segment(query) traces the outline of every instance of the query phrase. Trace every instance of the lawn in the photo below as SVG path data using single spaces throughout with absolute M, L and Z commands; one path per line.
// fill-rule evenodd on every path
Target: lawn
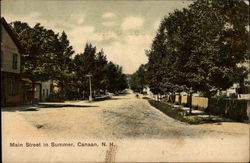
M 153 100 L 148 100 L 151 106 L 152 106 L 164 113 L 170 117 L 171 117 L 182 122 L 185 122 L 191 124 L 197 124 L 204 123 L 204 121 L 200 118 L 194 115 L 189 115 L 183 110 L 179 108 L 175 108 L 168 104 L 161 102 Z

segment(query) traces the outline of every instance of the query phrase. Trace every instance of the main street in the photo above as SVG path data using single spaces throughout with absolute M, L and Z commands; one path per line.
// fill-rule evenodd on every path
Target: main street
M 13 152 L 23 154 L 24 160 L 29 161 L 30 158 L 35 158 L 39 160 L 38 162 L 49 161 L 41 156 L 53 152 L 54 154 L 50 156 L 53 161 L 59 161 L 66 162 L 77 153 L 82 155 L 77 155 L 76 162 L 87 161 L 134 161 L 138 160 L 151 161 L 200 161 L 204 160 L 208 161 L 215 160 L 220 161 L 245 160 L 249 159 L 249 124 L 231 122 L 197 125 L 190 125 L 174 120 L 153 107 L 144 99 L 135 97 L 134 93 L 129 93 L 124 95 L 114 96 L 108 100 L 89 103 L 80 101 L 74 102 L 67 102 L 63 104 L 54 104 L 53 107 L 39 108 L 35 111 L 6 111 L 2 112 L 2 129 L 4 146 L 4 151 L 8 157 L 11 157 Z M 34 143 L 42 142 L 41 143 L 52 141 L 63 143 L 74 143 L 76 147 L 48 148 L 41 147 L 33 148 L 10 147 L 10 142 L 19 143 L 29 142 Z M 107 158 L 108 147 L 93 149 L 95 147 L 82 147 L 77 148 L 77 142 L 96 143 L 100 145 L 102 141 L 114 143 L 117 150 L 111 160 Z M 18 161 L 12 156 L 11 161 Z M 62 151 L 67 153 L 64 155 L 61 154 Z M 131 157 L 125 157 L 128 153 Z

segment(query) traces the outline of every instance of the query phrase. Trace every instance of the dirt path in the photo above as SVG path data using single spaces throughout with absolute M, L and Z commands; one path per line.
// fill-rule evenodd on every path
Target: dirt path
M 9 147 L 9 142 L 43 141 L 76 142 L 80 141 L 89 142 L 96 142 L 100 144 L 103 141 L 113 141 L 117 146 L 111 149 L 107 147 L 94 149 L 80 148 L 83 150 L 79 150 L 68 148 L 62 148 L 45 150 L 41 148 L 35 150 L 25 149 L 24 154 L 28 154 L 24 160 L 29 161 L 31 152 L 38 160 L 47 161 L 41 158 L 41 155 L 36 154 L 37 150 L 44 156 L 50 155 L 54 153 L 52 161 L 73 162 L 69 160 L 72 155 L 77 154 L 76 162 L 87 161 L 101 161 L 113 159 L 117 161 L 134 161 L 138 160 L 151 161 L 185 161 L 189 160 L 194 161 L 208 161 L 212 159 L 226 161 L 229 159 L 235 159 L 236 161 L 248 159 L 249 143 L 249 124 L 237 123 L 206 124 L 202 125 L 190 125 L 174 120 L 151 106 L 146 100 L 136 98 L 134 94 L 129 94 L 121 96 L 116 96 L 109 100 L 91 103 L 81 102 L 68 103 L 76 106 L 64 107 L 41 108 L 37 111 L 13 112 L 4 112 L 2 113 L 4 149 L 6 149 L 6 154 L 9 158 L 14 149 Z M 115 152 L 116 158 L 107 155 L 106 151 L 114 151 L 114 149 L 119 150 Z M 138 153 L 129 159 L 125 155 L 125 154 Z M 73 152 L 68 155 L 60 155 L 61 152 Z M 86 157 L 79 156 L 84 152 Z M 21 152 L 15 148 L 15 152 Z M 227 155 L 221 158 L 220 155 Z M 143 150 L 139 147 L 143 145 Z M 193 154 L 197 155 L 194 158 Z
M 71 138 L 73 137 L 80 138 L 157 138 L 161 139 L 175 137 L 189 137 L 198 138 L 206 136 L 217 135 L 229 136 L 232 135 L 243 135 L 248 134 L 247 129 L 248 125 L 240 123 L 235 123 L 211 124 L 192 126 L 172 119 L 150 105 L 147 100 L 135 98 L 136 97 L 132 94 L 121 96 L 116 96 L 109 100 L 91 103 L 81 102 L 77 102 L 72 104 L 80 107 L 68 107 L 42 108 L 38 111 L 17 112 L 15 116 L 19 117 L 24 120 L 40 132 L 45 134 L 47 137 L 56 138 L 60 137 Z M 91 107 L 81 107 L 82 106 L 93 106 Z

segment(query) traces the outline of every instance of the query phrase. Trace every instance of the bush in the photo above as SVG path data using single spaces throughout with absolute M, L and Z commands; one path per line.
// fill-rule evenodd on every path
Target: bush
M 46 99 L 46 101 L 51 102 L 61 102 L 65 101 L 65 95 L 63 93 L 57 92 L 52 92 Z
M 231 99 L 219 98 L 213 98 L 209 99 L 207 112 L 209 112 L 209 108 L 210 109 L 212 114 L 221 115 L 228 118 L 238 121 L 241 121 L 248 120 L 247 110 L 247 106 L 250 101 L 248 100 Z
M 65 100 L 71 100 L 82 99 L 83 98 L 82 95 L 83 94 L 81 94 L 76 91 L 67 91 L 65 95 Z

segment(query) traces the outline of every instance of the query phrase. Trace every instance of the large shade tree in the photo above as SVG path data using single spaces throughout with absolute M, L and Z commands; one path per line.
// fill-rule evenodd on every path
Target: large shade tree
M 201 0 L 197 0 L 186 9 L 176 10 L 167 17 L 162 20 L 158 31 L 153 41 L 151 49 L 148 54 L 149 59 L 148 66 L 148 82 L 154 93 L 158 93 L 175 91 L 185 91 L 191 93 L 198 91 L 209 98 L 219 91 L 224 90 L 232 86 L 233 83 L 241 81 L 246 76 L 246 69 L 238 65 L 247 60 L 247 41 L 248 31 L 245 29 L 248 24 L 248 14 L 247 5 L 241 0 L 237 1 L 225 0 L 222 1 L 210 0 L 205 1 Z
M 146 79 L 147 65 L 143 65 L 144 64 L 140 65 L 140 66 L 136 72 L 131 75 L 130 84 L 130 86 L 133 91 L 142 93 L 144 88 L 146 88 L 147 82 L 146 84 Z
M 99 93 L 104 93 L 107 91 L 115 93 L 123 90 L 127 88 L 127 80 L 125 74 L 123 74 L 122 69 L 123 68 L 118 65 L 117 65 L 112 62 L 108 62 L 105 55 L 103 50 L 100 51 L 96 53 L 96 47 L 94 47 L 91 43 L 87 43 L 85 47 L 84 52 L 76 55 L 74 59 L 74 71 L 76 74 L 76 86 L 78 90 L 78 94 L 79 93 L 86 97 L 90 94 L 89 89 L 89 79 L 86 75 L 91 75 L 92 88 L 95 96 Z

